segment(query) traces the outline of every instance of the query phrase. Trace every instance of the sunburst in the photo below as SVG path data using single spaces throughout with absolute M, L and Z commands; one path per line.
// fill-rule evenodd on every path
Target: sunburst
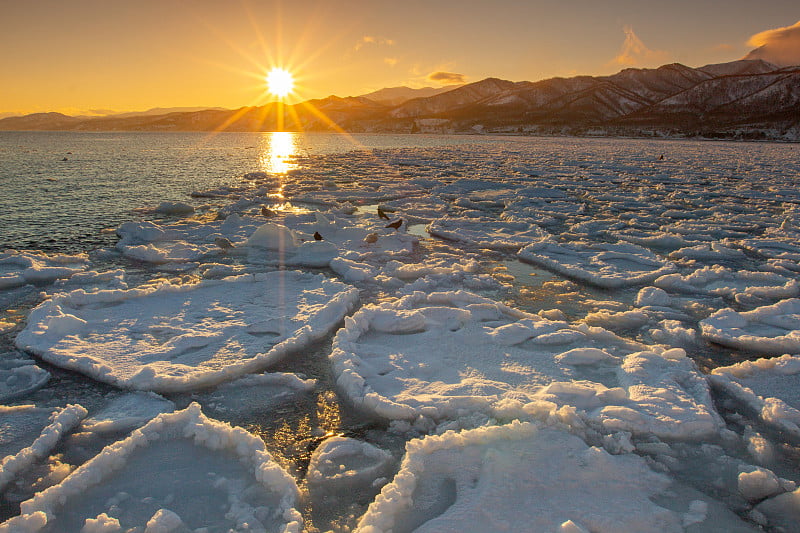
M 273 68 L 267 75 L 265 78 L 268 92 L 273 95 L 279 98 L 284 98 L 292 92 L 294 88 L 294 78 L 290 72 L 281 68 Z

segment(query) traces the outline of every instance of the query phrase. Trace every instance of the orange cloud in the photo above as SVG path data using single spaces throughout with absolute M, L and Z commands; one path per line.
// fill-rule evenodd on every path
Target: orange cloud
M 625 39 L 619 53 L 609 64 L 612 64 L 631 67 L 634 66 L 659 66 L 670 61 L 670 53 L 663 51 L 649 49 L 634 32 L 632 27 L 624 26 Z
M 354 47 L 354 50 L 357 51 L 367 45 L 380 45 L 391 46 L 395 45 L 395 41 L 392 39 L 381 38 L 368 35 L 364 35 L 360 41 L 358 41 Z
M 383 60 L 386 64 L 392 67 L 393 67 L 398 63 L 398 59 L 393 57 L 385 57 Z
M 439 71 L 433 72 L 427 75 L 427 80 L 444 85 L 448 85 L 465 84 L 467 79 L 465 75 L 457 73 Z
M 800 20 L 793 25 L 764 31 L 751 36 L 747 44 L 756 48 L 747 54 L 743 59 L 762 59 L 780 66 L 789 66 L 800 65 Z

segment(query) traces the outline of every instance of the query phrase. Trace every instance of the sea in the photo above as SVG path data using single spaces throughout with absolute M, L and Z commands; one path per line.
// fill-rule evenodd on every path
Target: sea
M 375 180 L 418 179 L 472 179 L 513 177 L 545 181 L 551 176 L 570 177 L 572 183 L 607 183 L 606 197 L 596 198 L 598 205 L 614 205 L 617 186 L 632 181 L 651 179 L 653 190 L 684 180 L 700 198 L 708 188 L 713 196 L 719 196 L 721 182 L 740 188 L 740 177 L 747 176 L 748 190 L 758 192 L 758 202 L 768 202 L 772 212 L 751 214 L 778 216 L 783 208 L 798 203 L 798 196 L 787 193 L 800 176 L 798 145 L 661 139 L 627 139 L 470 135 L 306 134 L 289 133 L 67 132 L 0 132 L 0 246 L 7 251 L 41 251 L 47 254 L 88 254 L 97 270 L 124 268 L 134 281 L 172 275 L 111 253 L 118 238 L 114 230 L 127 221 L 148 221 L 166 225 L 181 218 L 157 207 L 165 203 L 186 203 L 195 208 L 198 217 L 212 217 L 223 203 L 208 191 L 247 191 L 252 185 L 252 173 L 276 176 L 307 171 L 328 180 L 349 179 L 348 154 L 353 154 L 352 170 L 363 180 L 363 168 L 356 168 L 365 157 L 378 161 Z M 327 360 L 331 338 L 319 342 L 303 357 L 281 362 L 269 370 L 298 373 L 320 382 L 312 395 L 241 419 L 234 412 L 226 420 L 262 437 L 282 465 L 299 479 L 304 475 L 311 453 L 330 432 L 378 443 L 399 458 L 408 437 L 350 407 L 340 397 Z M 520 261 L 511 254 L 472 248 L 464 252 L 475 256 L 486 251 L 486 261 L 501 266 L 515 289 L 505 302 L 533 312 L 560 306 L 570 318 L 586 315 L 600 300 L 612 300 L 611 311 L 630 306 L 636 292 L 586 287 L 580 295 L 554 272 Z M 79 402 L 90 410 L 101 407 L 118 391 L 74 372 L 37 362 L 53 376 L 45 387 L 18 401 L 46 407 Z M 0 318 L 13 325 L 0 332 L 0 353 L 14 353 L 14 337 L 24 326 L 28 311 L 45 297 L 46 286 L 28 285 L 0 291 Z M 329 514 L 306 508 L 303 515 L 309 525 L 316 521 L 320 530 L 348 531 L 369 502 L 363 500 Z M 707 345 L 695 357 L 704 370 L 753 356 Z M 426 234 L 424 221 L 418 219 L 408 230 L 420 237 L 422 253 L 453 252 L 453 246 Z M 30 491 L 22 490 L 0 501 L 0 520 L 14 516 Z M 598 220 L 625 219 L 624 213 L 599 210 L 590 214 Z M 192 402 L 193 394 L 170 395 L 178 408 Z M 625 198 L 631 211 L 648 198 Z M 746 194 L 737 209 L 748 216 Z M 797 476 L 798 470 L 784 465 L 782 473 Z M 79 463 L 86 458 L 67 455 L 63 460 Z M 387 295 L 367 292 L 366 296 L 377 301 Z M 675 206 L 692 199 L 672 197 Z M 696 217 L 712 215 L 697 207 Z M 336 159 L 336 165 L 327 165 L 326 158 Z M 417 162 L 412 155 L 425 154 Z M 659 161 L 668 161 L 668 170 Z

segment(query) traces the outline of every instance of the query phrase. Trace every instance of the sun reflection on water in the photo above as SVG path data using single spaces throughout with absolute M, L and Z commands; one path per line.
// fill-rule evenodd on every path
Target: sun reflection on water
M 272 132 L 265 135 L 262 141 L 260 163 L 263 171 L 273 174 L 285 174 L 299 167 L 294 159 L 298 152 L 298 134 L 293 132 Z

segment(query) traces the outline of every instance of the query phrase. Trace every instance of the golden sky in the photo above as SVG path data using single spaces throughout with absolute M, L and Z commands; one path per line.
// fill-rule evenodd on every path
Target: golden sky
M 561 76 L 610 74 L 628 67 L 652 67 L 675 61 L 694 66 L 739 59 L 753 49 L 751 37 L 777 29 L 789 30 L 800 17 L 797 0 L 715 2 L 627 0 L 588 1 L 500 0 L 494 2 L 466 0 L 343 1 L 207 0 L 0 0 L 0 115 L 50 111 L 78 114 L 140 111 L 156 107 L 199 106 L 233 108 L 266 102 L 264 76 L 274 65 L 291 71 L 296 79 L 295 101 L 332 95 L 350 96 L 401 85 L 418 87 L 477 81 L 490 76 L 517 81 Z

